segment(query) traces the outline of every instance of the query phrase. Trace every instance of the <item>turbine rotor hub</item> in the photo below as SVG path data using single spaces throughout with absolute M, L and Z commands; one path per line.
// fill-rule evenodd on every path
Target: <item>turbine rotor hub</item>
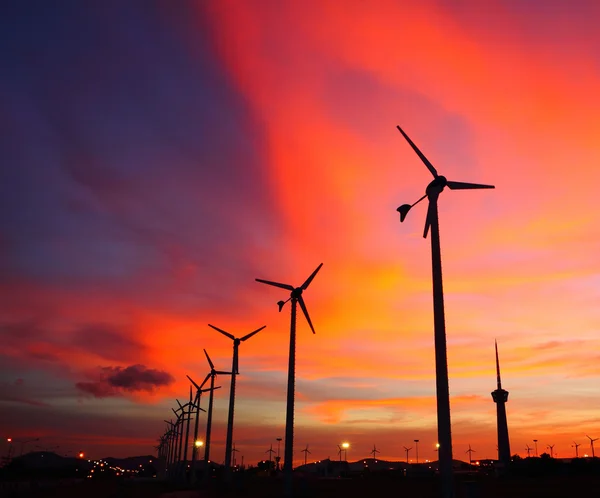
M 298 287 L 299 288 L 295 288 L 291 293 L 291 297 L 294 298 L 298 299 L 302 294 L 303 291 L 302 288 Z
M 444 188 L 447 184 L 447 181 L 446 177 L 440 175 L 433 180 L 426 188 L 426 193 L 428 196 L 433 195 L 439 195 Z

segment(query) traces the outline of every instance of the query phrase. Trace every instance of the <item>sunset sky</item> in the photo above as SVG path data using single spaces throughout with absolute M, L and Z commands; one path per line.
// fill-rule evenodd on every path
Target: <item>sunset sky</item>
M 312 459 L 337 458 L 337 443 L 349 441 L 348 460 L 366 457 L 375 443 L 385 459 L 401 459 L 418 438 L 420 459 L 435 459 L 436 424 L 430 241 L 422 238 L 427 202 L 417 205 L 401 225 L 396 207 L 420 198 L 432 177 L 396 129 L 400 124 L 441 173 L 452 180 L 493 184 L 496 190 L 442 192 L 439 207 L 444 280 L 454 458 L 465 459 L 469 443 L 479 458 L 496 458 L 494 338 L 498 341 L 504 388 L 510 392 L 507 407 L 511 452 L 526 456 L 525 446 L 537 439 L 540 454 L 551 443 L 558 457 L 574 456 L 573 441 L 581 443 L 580 454 L 590 450 L 586 434 L 600 438 L 600 213 L 598 204 L 600 177 L 600 2 L 545 2 L 499 1 L 407 2 L 234 0 L 202 1 L 14 2 L 0 7 L 0 456 L 7 452 L 6 436 L 66 454 L 82 450 L 95 457 L 150 454 L 177 402 L 188 398 L 187 374 L 201 381 L 209 370 L 202 349 L 206 348 L 219 370 L 231 368 L 232 342 L 208 327 L 208 322 L 240 336 L 266 324 L 267 328 L 240 346 L 234 441 L 246 463 L 256 463 L 284 432 L 290 307 L 278 314 L 276 302 L 290 294 L 254 281 L 259 278 L 300 285 L 320 262 L 324 265 L 304 296 L 317 334 L 298 321 L 295 464 L 303 462 L 302 448 L 309 443 Z M 223 461 L 229 380 L 222 377 L 215 401 L 213 459 Z

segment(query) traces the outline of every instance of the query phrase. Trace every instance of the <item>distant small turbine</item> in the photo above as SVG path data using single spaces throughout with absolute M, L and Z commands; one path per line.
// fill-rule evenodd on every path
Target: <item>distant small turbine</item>
M 590 436 L 586 435 L 586 436 L 590 441 L 591 448 L 592 452 L 592 458 L 595 458 L 594 446 L 594 442 L 598 440 L 599 438 L 592 439 Z
M 408 448 L 405 446 L 403 446 L 404 449 L 406 453 L 406 462 L 408 465 L 409 461 L 409 455 L 408 457 L 409 452 L 412 448 L 413 447 Z
M 374 443 L 373 450 L 369 453 L 373 455 L 373 459 L 376 459 L 376 453 L 380 453 L 380 451 L 376 449 L 376 445 Z
M 468 450 L 464 453 L 468 453 L 469 455 L 469 462 L 470 468 L 472 465 L 472 453 L 476 451 L 471 448 L 470 443 Z
M 299 304 L 308 323 L 314 335 L 315 331 L 302 296 L 303 292 L 307 289 L 323 264 L 322 262 L 301 286 L 297 287 L 287 284 L 270 281 L 256 278 L 256 281 L 262 283 L 284 289 L 290 291 L 290 297 L 285 301 L 277 302 L 280 313 L 284 305 L 291 300 L 290 344 L 289 351 L 288 379 L 287 394 L 286 423 L 284 458 L 285 490 L 286 496 L 291 496 L 292 492 L 293 460 L 294 416 L 295 384 L 296 324 L 296 318 L 297 304 Z
M 273 460 L 273 456 L 272 458 L 273 453 L 277 453 L 276 452 L 272 447 L 272 442 L 269 449 L 264 453 L 269 453 L 269 461 L 272 462 Z
M 436 366 L 436 384 L 439 451 L 439 467 L 442 484 L 443 496 L 450 498 L 453 494 L 451 421 L 450 414 L 449 391 L 444 307 L 438 211 L 438 197 L 446 186 L 452 190 L 471 189 L 489 189 L 495 186 L 451 181 L 438 174 L 435 168 L 401 128 L 396 126 L 403 136 L 433 176 L 434 180 L 427 186 L 425 195 L 414 203 L 402 205 L 396 209 L 400 214 L 400 222 L 404 220 L 410 209 L 427 196 L 429 203 L 423 237 L 426 238 L 430 228 L 431 231 L 432 271 L 434 311 L 434 334 Z
M 263 326 L 246 335 L 241 338 L 237 338 L 233 335 L 213 325 L 207 324 L 212 328 L 229 338 L 233 341 L 233 354 L 231 380 L 230 391 L 230 397 L 228 419 L 226 444 L 225 463 L 225 473 L 228 474 L 231 465 L 232 453 L 232 445 L 235 399 L 236 377 L 239 373 L 238 364 L 238 350 L 240 343 L 247 340 L 265 328 L 267 326 Z
M 554 458 L 553 453 L 553 449 L 555 445 L 555 444 L 551 445 L 548 445 L 547 448 L 550 449 L 550 454 L 551 458 Z
M 236 458 L 235 453 L 240 451 L 235 447 L 235 443 L 233 443 L 232 451 L 233 459 L 233 467 L 237 466 L 236 465 Z
M 528 444 L 526 445 L 527 457 L 530 458 L 530 453 L 532 449 L 533 448 L 530 448 Z
M 575 457 L 578 458 L 578 447 L 582 445 L 580 444 L 579 444 L 575 442 L 574 443 L 575 453 Z
M 306 467 L 307 463 L 307 454 L 311 454 L 311 453 L 308 448 L 309 448 L 309 445 L 307 444 L 305 449 L 301 450 L 305 455 L 304 458 L 304 464 Z

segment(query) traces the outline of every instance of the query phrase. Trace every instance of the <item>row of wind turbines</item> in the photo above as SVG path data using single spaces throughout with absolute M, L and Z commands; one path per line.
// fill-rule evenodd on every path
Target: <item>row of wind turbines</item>
M 436 373 L 436 396 L 437 406 L 439 467 L 442 484 L 441 489 L 443 498 L 453 498 L 452 445 L 444 303 L 438 208 L 438 199 L 445 187 L 454 190 L 494 189 L 493 185 L 480 184 L 452 181 L 439 174 L 436 169 L 399 125 L 397 128 L 434 178 L 426 187 L 425 194 L 412 204 L 403 204 L 397 208 L 402 223 L 411 209 L 427 197 L 428 205 L 423 235 L 424 239 L 430 234 L 431 245 L 434 325 L 434 338 Z M 287 284 L 258 279 L 258 282 L 290 291 L 288 300 L 278 302 L 279 312 L 287 302 L 291 301 L 290 344 L 289 357 L 284 463 L 285 487 L 286 496 L 292 496 L 292 471 L 294 411 L 296 323 L 297 305 L 299 304 L 313 333 L 315 332 L 302 296 L 321 267 L 322 263 L 301 286 L 297 287 Z M 190 415 L 195 409 L 196 415 L 196 427 L 200 408 L 199 403 L 202 392 L 210 391 L 211 395 L 207 425 L 207 442 L 205 450 L 205 463 L 209 461 L 210 424 L 212 412 L 212 396 L 215 388 L 213 381 L 210 388 L 202 389 L 207 380 L 213 374 L 209 374 L 203 383 L 199 385 L 192 381 L 197 390 L 196 397 L 182 406 L 178 401 L 179 409 L 174 411 L 178 417 L 176 424 L 170 422 L 165 438 L 171 442 L 167 446 L 172 454 L 172 441 L 183 437 L 183 420 L 187 422 L 186 439 L 189 431 Z M 227 434 L 225 467 L 228 472 L 231 463 L 233 420 L 235 392 L 235 376 L 239 373 L 237 367 L 237 349 L 238 345 L 260 331 L 263 327 L 239 339 L 228 333 L 211 325 L 215 329 L 234 341 L 234 358 L 231 372 L 222 372 L 232 376 Z M 184 460 L 187 453 L 187 444 L 184 453 Z M 169 462 L 175 462 L 171 454 Z M 469 447 L 469 456 L 474 451 Z M 181 443 L 179 443 L 179 455 L 181 452 Z M 213 372 L 214 368 L 209 360 Z
M 399 131 L 433 176 L 433 180 L 427 187 L 424 195 L 412 204 L 404 204 L 397 208 L 402 223 L 413 207 L 427 197 L 429 202 L 424 231 L 424 239 L 431 232 L 432 270 L 434 314 L 434 336 L 436 367 L 436 389 L 439 449 L 439 465 L 444 498 L 452 498 L 453 493 L 451 428 L 444 307 L 438 210 L 438 198 L 445 187 L 454 190 L 489 189 L 495 186 L 451 181 L 440 175 L 432 164 L 401 128 L 397 126 Z M 312 331 L 315 332 L 302 296 L 321 267 L 322 263 L 300 287 L 259 279 L 255 279 L 259 282 L 290 291 L 290 297 L 285 301 L 278 301 L 279 312 L 287 302 L 291 301 L 290 346 L 289 359 L 284 462 L 285 494 L 290 497 L 292 493 L 292 472 L 294 409 L 296 311 L 299 304 Z M 183 420 L 187 417 L 187 425 L 189 429 L 189 415 L 195 408 L 197 416 L 200 409 L 199 402 L 203 384 L 197 387 L 196 399 L 183 405 L 178 402 L 180 414 L 175 410 L 178 420 L 176 424 L 171 423 L 167 431 L 169 446 L 173 446 L 172 441 L 183 437 Z M 237 373 L 237 345 L 262 329 L 262 328 L 238 340 L 226 331 L 217 330 L 234 340 L 234 363 L 230 375 L 232 375 L 225 464 L 227 473 L 230 467 L 231 447 L 231 436 L 233 428 L 233 409 L 235 390 L 234 378 Z M 205 449 L 205 463 L 208 463 L 207 453 Z M 187 445 L 184 451 L 184 460 L 187 453 Z M 211 409 L 209 405 L 209 421 L 211 417 Z M 207 421 L 207 435 L 210 425 Z M 181 443 L 179 443 L 179 453 L 181 453 Z
M 169 476 L 174 477 L 185 475 L 189 445 L 190 427 L 192 415 L 195 415 L 191 467 L 194 468 L 198 450 L 202 445 L 198 440 L 199 419 L 200 411 L 206 411 L 199 405 L 203 393 L 210 392 L 204 448 L 204 470 L 208 471 L 210 460 L 210 449 L 214 392 L 219 386 L 215 386 L 215 378 L 219 375 L 231 375 L 224 468 L 226 477 L 230 475 L 232 463 L 232 455 L 235 450 L 233 439 L 236 381 L 236 377 L 239 373 L 239 346 L 265 328 L 263 326 L 239 338 L 228 332 L 211 324 L 207 325 L 233 341 L 233 355 L 231 371 L 221 371 L 216 369 L 206 350 L 203 349 L 211 370 L 199 385 L 188 375 L 190 383 L 189 399 L 184 405 L 176 398 L 178 409 L 171 408 L 177 420 L 165 420 L 167 428 L 164 434 L 159 439 L 159 456 L 165 459 Z M 291 302 L 291 314 L 285 438 L 283 470 L 286 484 L 286 494 L 291 494 L 293 466 L 295 382 L 296 327 L 297 308 L 299 304 L 313 335 L 315 331 L 302 295 L 322 267 L 322 262 L 298 288 L 288 284 L 256 278 L 257 282 L 291 291 L 288 299 L 277 303 L 280 313 L 287 302 Z M 307 445 L 304 451 L 306 456 L 310 452 Z M 210 387 L 204 387 L 210 379 Z M 197 390 L 194 396 L 192 385 Z M 195 472 L 191 472 L 192 480 Z

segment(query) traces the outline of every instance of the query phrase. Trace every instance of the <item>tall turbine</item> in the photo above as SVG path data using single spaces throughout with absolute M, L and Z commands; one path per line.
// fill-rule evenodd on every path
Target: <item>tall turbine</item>
M 233 372 L 220 371 L 216 370 L 206 350 L 203 349 L 211 370 L 207 376 L 211 378 L 209 401 L 209 405 L 207 415 L 206 435 L 205 442 L 205 453 L 204 458 L 206 471 L 208 472 L 208 467 L 210 459 L 210 450 L 211 436 L 212 418 L 214 394 L 215 386 L 215 379 L 217 375 L 231 375 Z
M 590 440 L 590 444 L 592 452 L 592 458 L 595 458 L 594 447 L 594 442 L 598 440 L 599 438 L 592 439 L 590 436 L 586 435 L 586 437 Z
M 404 446 L 403 447 L 406 453 L 406 461 L 407 465 L 409 462 L 409 458 L 408 456 L 409 452 L 412 448 L 413 447 L 406 448 L 408 447 Z
M 550 451 L 550 457 L 553 458 L 554 458 L 553 453 L 553 449 L 555 445 L 555 444 L 551 445 L 548 445 L 547 447 Z
M 527 457 L 530 458 L 530 453 L 532 449 L 533 448 L 530 448 L 528 444 L 526 445 Z
M 505 467 L 509 465 L 510 461 L 510 447 L 505 404 L 507 402 L 509 393 L 506 390 L 502 389 L 500 371 L 497 342 L 495 340 L 496 374 L 497 372 L 497 389 L 491 393 L 493 400 L 496 404 L 497 410 L 497 428 L 498 450 L 498 459 Z
M 239 373 L 238 366 L 238 349 L 241 342 L 244 342 L 265 328 L 267 326 L 263 326 L 246 335 L 241 338 L 237 338 L 228 332 L 209 324 L 210 327 L 229 338 L 233 341 L 233 354 L 231 380 L 230 391 L 230 397 L 228 419 L 226 444 L 225 463 L 225 470 L 226 476 L 229 472 L 231 467 L 232 453 L 232 444 L 233 430 L 235 397 L 236 377 Z
M 287 394 L 286 423 L 284 458 L 284 470 L 286 486 L 286 495 L 290 496 L 292 492 L 293 458 L 294 414 L 295 378 L 295 357 L 296 335 L 296 318 L 297 304 L 299 304 L 308 323 L 314 335 L 315 331 L 302 296 L 303 291 L 307 289 L 315 276 L 324 263 L 321 263 L 299 288 L 291 285 L 269 281 L 257 278 L 256 281 L 262 283 L 291 291 L 290 296 L 287 300 L 278 302 L 279 310 L 281 312 L 284 305 L 291 300 L 290 346 L 289 351 L 288 379 Z
M 574 441 L 575 453 L 575 457 L 578 458 L 579 458 L 578 455 L 578 447 L 582 444 L 579 444 L 575 442 Z
M 434 326 L 436 369 L 436 384 L 439 452 L 439 464 L 442 483 L 443 496 L 450 498 L 453 494 L 451 425 L 450 412 L 446 341 L 440 242 L 439 232 L 438 205 L 438 197 L 446 186 L 452 190 L 473 189 L 487 189 L 495 187 L 487 185 L 450 181 L 443 176 L 439 175 L 434 167 L 401 128 L 397 125 L 398 129 L 434 177 L 433 181 L 427 186 L 425 195 L 411 205 L 405 204 L 397 208 L 402 223 L 411 208 L 427 197 L 429 202 L 424 231 L 424 239 L 431 228 L 432 274 L 433 290 Z
M 264 453 L 269 453 L 269 462 L 271 463 L 273 460 L 273 456 L 272 458 L 273 453 L 277 453 L 276 452 L 272 447 L 272 442 L 269 449 Z

